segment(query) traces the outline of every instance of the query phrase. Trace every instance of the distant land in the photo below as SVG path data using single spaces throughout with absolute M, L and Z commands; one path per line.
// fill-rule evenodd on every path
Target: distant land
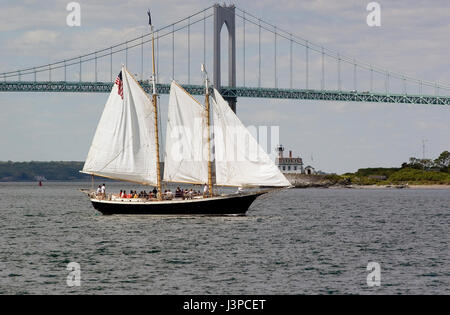
M 450 151 L 444 151 L 435 159 L 420 159 L 411 157 L 408 162 L 402 163 L 401 167 L 383 168 L 362 168 L 354 173 L 347 173 L 340 175 L 335 174 L 319 175 L 312 176 L 306 175 L 287 174 L 287 177 L 295 187 L 301 188 L 316 187 L 354 187 L 363 186 L 367 187 L 372 186 L 388 187 L 394 185 L 398 188 L 403 188 L 416 185 L 420 186 L 431 185 L 450 185 Z
M 413 157 L 399 167 L 393 168 L 363 168 L 354 173 L 347 173 L 340 175 L 335 174 L 308 176 L 300 176 L 298 179 L 298 187 L 323 187 L 357 185 L 363 186 L 376 185 L 397 185 L 401 184 L 418 185 L 450 185 L 450 151 L 444 151 L 435 159 L 419 159 Z M 24 162 L 16 162 L 8 161 L 6 162 L 0 162 L 0 182 L 21 181 L 37 181 L 41 180 L 58 181 L 81 181 L 90 180 L 90 176 L 79 172 L 83 168 L 84 162 L 76 161 L 60 161 L 42 162 L 38 161 Z M 297 179 L 288 177 L 292 182 Z
M 24 162 L 16 162 L 9 161 L 5 162 L 0 162 L 0 181 L 36 181 L 40 180 L 61 181 L 70 181 L 89 180 L 91 176 L 78 172 L 83 168 L 84 162 L 70 161 L 60 161 L 42 162 L 38 161 Z

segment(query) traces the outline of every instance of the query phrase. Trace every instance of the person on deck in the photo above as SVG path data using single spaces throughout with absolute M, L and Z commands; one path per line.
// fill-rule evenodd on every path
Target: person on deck
M 203 197 L 206 198 L 209 192 L 208 186 L 205 182 L 203 192 Z
M 181 187 L 177 187 L 175 194 L 175 198 L 182 198 L 182 192 L 180 188 Z

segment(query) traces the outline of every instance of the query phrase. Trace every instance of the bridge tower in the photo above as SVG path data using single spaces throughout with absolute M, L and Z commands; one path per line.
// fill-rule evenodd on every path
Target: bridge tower
M 214 70 L 213 75 L 213 83 L 215 88 L 221 93 L 221 31 L 224 24 L 227 26 L 229 40 L 228 47 L 228 87 L 236 87 L 236 51 L 235 16 L 235 5 L 227 6 L 222 6 L 217 3 L 214 7 L 214 45 L 213 49 L 214 51 L 213 66 Z M 224 97 L 228 102 L 232 110 L 236 113 L 236 106 L 237 98 L 234 96 Z

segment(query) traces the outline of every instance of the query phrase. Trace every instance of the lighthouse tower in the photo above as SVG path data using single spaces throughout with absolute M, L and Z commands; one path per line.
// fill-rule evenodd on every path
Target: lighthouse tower
M 278 158 L 283 158 L 283 154 L 284 150 L 285 150 L 283 145 L 278 145 L 277 148 L 278 154 Z

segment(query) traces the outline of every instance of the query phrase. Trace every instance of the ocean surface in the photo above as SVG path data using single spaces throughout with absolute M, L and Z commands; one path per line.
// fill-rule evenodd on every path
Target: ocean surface
M 291 189 L 261 197 L 256 200 L 245 217 L 194 217 L 104 216 L 94 210 L 89 201 L 79 188 L 90 188 L 90 183 L 44 183 L 43 188 L 34 183 L 0 183 L 0 294 L 450 294 L 450 190 L 382 189 Z M 71 262 L 79 263 L 81 270 L 81 286 L 67 286 L 67 265 Z M 371 271 L 366 269 L 369 262 L 377 262 L 380 267 L 380 286 L 369 287 L 367 280 Z M 106 183 L 108 192 L 141 188 L 128 184 Z

